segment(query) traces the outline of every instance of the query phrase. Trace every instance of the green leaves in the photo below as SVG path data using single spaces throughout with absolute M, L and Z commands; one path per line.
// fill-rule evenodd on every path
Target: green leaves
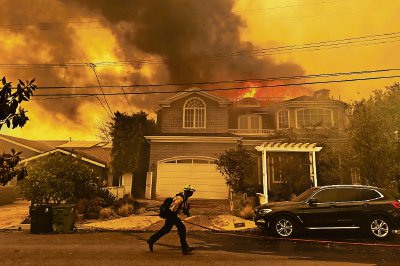
M 245 180 L 253 175 L 255 168 L 254 162 L 252 158 L 251 153 L 242 146 L 242 144 L 239 144 L 236 150 L 232 149 L 226 151 L 218 156 L 216 162 L 217 168 L 225 178 L 227 185 L 235 192 L 243 192 L 245 189 Z
M 58 203 L 68 200 L 74 201 L 78 199 L 93 197 L 102 186 L 102 178 L 98 178 L 88 166 L 79 158 L 59 153 L 54 153 L 38 159 L 28 169 L 29 173 L 29 177 L 24 179 L 19 185 L 21 191 L 26 198 L 36 203 L 47 203 L 51 202 Z
M 396 177 L 400 172 L 400 144 L 399 139 L 396 133 L 400 127 L 400 85 L 397 83 L 383 91 L 376 91 L 370 98 L 355 102 L 352 106 L 352 113 L 349 117 L 349 124 L 348 128 L 349 142 L 348 146 L 351 151 L 351 163 L 353 168 L 359 169 L 363 182 L 367 184 L 389 188 L 392 184 Z
M 33 84 L 35 79 L 25 83 L 20 79 L 15 92 L 13 90 L 11 82 L 7 82 L 6 78 L 2 77 L 2 83 L 3 87 L 0 91 L 0 130 L 4 124 L 9 128 L 23 127 L 29 119 L 26 115 L 26 111 L 19 105 L 24 101 L 28 101 L 36 89 L 36 85 Z M 19 156 L 21 152 L 16 153 L 14 149 L 12 149 L 11 154 L 3 154 L 0 158 L 0 184 L 5 185 L 15 177 L 17 177 L 17 180 L 21 180 L 27 175 L 26 168 L 17 168 L 17 165 L 20 160 Z
M 19 156 L 22 152 L 17 152 L 13 149 L 12 148 L 11 153 L 3 153 L 0 157 L 0 185 L 5 185 L 9 182 L 15 177 L 19 180 L 23 179 L 27 174 L 25 168 L 21 167 L 17 167 L 21 159 Z
M 4 76 L 2 80 L 3 87 L 0 91 L 0 130 L 4 123 L 9 128 L 23 127 L 26 123 L 28 119 L 25 114 L 27 112 L 21 108 L 17 111 L 18 108 L 23 101 L 29 101 L 37 87 L 32 83 L 36 80 L 34 78 L 30 81 L 26 81 L 26 83 L 20 80 L 15 91 L 13 91 L 12 87 L 11 82 L 7 82 Z
M 141 167 L 141 163 L 146 164 L 148 163 L 143 161 L 148 153 L 148 145 L 145 140 L 144 136 L 155 131 L 155 121 L 147 119 L 147 114 L 142 111 L 129 115 L 122 113 L 116 112 L 112 122 L 110 134 L 112 138 L 113 146 L 111 154 L 112 158 L 111 165 L 113 173 L 118 175 L 127 172 L 132 173 Z

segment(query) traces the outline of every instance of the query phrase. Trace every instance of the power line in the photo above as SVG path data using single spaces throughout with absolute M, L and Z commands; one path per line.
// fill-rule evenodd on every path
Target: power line
M 132 114 L 133 112 L 133 111 L 129 101 L 127 97 L 126 93 L 123 86 L 122 88 L 121 86 L 121 89 L 123 93 L 127 103 L 131 112 Z
M 104 24 L 107 22 L 103 20 L 90 20 L 88 21 L 83 21 L 51 22 L 47 22 L 25 23 L 10 23 L 0 24 L 0 29 L 9 27 L 11 28 L 20 27 L 37 26 L 41 27 L 46 26 L 60 25 L 77 24 Z M 218 13 L 213 12 L 214 14 L 223 13 L 246 13 L 250 12 L 267 10 L 280 9 L 290 8 L 294 7 L 311 6 L 325 4 L 329 4 L 339 2 L 348 1 L 346 0 L 335 0 L 333 1 L 324 1 L 312 3 L 295 5 L 276 6 L 270 7 L 253 9 L 239 10 L 235 10 L 224 12 L 216 12 Z M 104 26 L 100 27 L 104 29 Z
M 39 98 L 33 99 L 37 101 L 47 100 L 51 100 L 55 99 L 54 100 L 62 99 L 79 98 L 83 98 L 94 97 L 92 96 L 76 96 L 73 95 L 69 96 L 62 96 L 46 97 L 42 98 L 38 99 Z M 101 103 L 103 102 L 99 101 L 103 108 L 107 113 L 108 114 L 109 114 L 105 108 L 105 106 Z M 99 99 L 98 97 L 95 98 Z M 32 100 L 31 98 L 30 100 Z
M 204 59 L 211 60 L 237 56 L 265 56 L 292 52 L 311 51 L 357 46 L 365 46 L 400 41 L 400 32 L 392 32 L 390 33 L 386 33 L 353 37 L 315 42 L 296 45 L 290 45 L 257 49 L 253 49 L 212 54 L 205 54 L 186 59 L 189 60 L 197 60 Z M 43 68 L 57 68 L 80 67 L 85 67 L 91 63 L 85 62 L 74 62 L 70 63 L 52 63 L 44 64 L 46 63 L 30 64 L 0 64 L 0 69 L 20 69 Z M 97 67 L 118 66 L 137 64 L 163 64 L 169 59 L 164 57 L 159 59 L 142 59 L 122 61 L 111 61 L 95 62 Z
M 147 84 L 120 85 L 103 85 L 102 88 L 120 88 L 118 87 L 127 88 L 154 87 L 177 86 L 211 85 L 226 84 L 236 83 L 257 82 L 280 81 L 300 79 L 304 79 L 325 77 L 332 77 L 352 75 L 372 74 L 375 73 L 387 72 L 400 71 L 400 68 L 389 68 L 385 69 L 365 70 L 347 72 L 343 72 L 325 73 L 304 75 L 290 76 L 275 77 L 257 78 L 244 79 L 224 80 L 218 81 L 196 82 L 174 83 Z M 69 89 L 88 89 L 97 88 L 97 85 L 93 85 L 89 86 L 39 86 L 38 90 L 46 90 Z
M 314 18 L 323 17 L 321 18 L 336 16 L 356 15 L 360 15 L 376 13 L 381 13 L 394 11 L 396 10 L 389 9 L 387 10 L 376 10 L 372 11 L 356 12 L 335 13 L 327 14 L 316 15 L 296 16 L 281 16 L 269 17 L 249 18 L 246 20 L 260 21 L 265 20 L 284 19 L 297 19 L 310 18 Z
M 400 78 L 400 75 L 394 75 L 390 76 L 380 76 L 359 78 L 336 80 L 331 80 L 308 82 L 291 83 L 283 84 L 265 85 L 261 85 L 251 86 L 251 88 L 259 89 L 266 88 L 283 87 L 287 87 L 305 85 L 325 84 L 336 83 L 340 83 L 360 81 L 373 80 L 395 78 Z M 82 96 L 86 97 L 91 96 L 102 95 L 104 94 L 88 93 L 71 93 L 69 94 L 36 94 L 35 97 L 53 97 L 78 96 Z M 158 91 L 136 92 L 129 92 L 125 93 L 126 95 L 138 95 L 157 94 L 178 93 L 183 91 L 181 90 L 171 90 L 169 91 Z M 212 91 L 221 91 L 238 90 L 247 89 L 250 87 L 224 87 L 226 88 L 206 89 L 200 89 L 196 91 L 203 91 L 207 92 Z M 112 96 L 119 96 L 124 94 L 124 93 L 120 93 L 116 92 L 117 93 L 106 93 L 103 95 Z
M 400 38 L 400 32 L 390 32 L 392 33 L 387 33 L 371 35 L 360 36 L 356 37 L 324 41 L 307 43 L 299 45 L 293 45 L 281 46 L 268 48 L 245 50 L 236 52 L 228 53 L 215 54 L 214 56 L 236 55 L 247 54 L 254 54 L 258 55 L 267 52 L 272 53 L 276 52 L 287 51 L 312 48 L 317 48 L 319 47 L 330 46 L 348 44 L 359 42 L 364 42 L 380 40 L 385 40 L 395 38 Z
M 97 80 L 98 84 L 99 87 L 101 91 L 104 98 L 106 104 L 110 113 L 107 112 L 108 114 L 111 118 L 113 117 L 113 113 L 109 105 L 106 97 L 104 93 L 104 91 L 102 87 L 99 79 L 95 68 L 96 68 L 96 65 L 92 63 L 90 63 L 89 66 L 93 71 Z M 99 98 L 97 99 L 101 102 Z
M 254 9 L 238 10 L 234 10 L 231 12 L 236 13 L 245 13 L 257 11 L 271 10 L 278 9 L 292 8 L 295 7 L 312 6 L 324 4 L 328 4 L 346 1 L 348 0 L 337 0 L 335 1 L 325 1 L 313 3 L 305 4 L 293 5 L 277 6 L 262 8 Z

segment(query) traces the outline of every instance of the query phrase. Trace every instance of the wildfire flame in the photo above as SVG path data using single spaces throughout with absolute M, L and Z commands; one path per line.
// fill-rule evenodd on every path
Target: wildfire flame
M 257 89 L 255 88 L 250 88 L 250 90 L 245 93 L 242 97 L 242 98 L 246 98 L 248 97 L 250 98 L 254 98 L 257 92 Z
M 240 100 L 244 98 L 254 98 L 262 101 L 268 99 L 274 99 L 273 102 L 279 99 L 284 100 L 301 96 L 308 96 L 313 94 L 313 90 L 305 87 L 297 86 L 286 87 L 282 81 L 271 81 L 266 84 L 262 82 L 248 82 L 244 84 L 244 88 L 239 90 L 228 92 L 216 93 L 222 96 L 228 98 L 235 101 Z M 265 85 L 278 85 L 275 87 L 261 87 Z

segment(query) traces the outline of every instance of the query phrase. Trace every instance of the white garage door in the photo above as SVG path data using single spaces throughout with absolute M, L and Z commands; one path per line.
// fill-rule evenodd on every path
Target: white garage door
M 181 159 L 172 159 L 158 163 L 156 193 L 160 197 L 170 197 L 182 191 L 185 185 L 190 184 L 196 189 L 196 191 L 192 198 L 215 199 L 228 199 L 228 187 L 225 182 L 224 178 L 217 169 L 215 164 L 212 163 L 214 159 L 184 158 L 186 159 L 179 158 Z

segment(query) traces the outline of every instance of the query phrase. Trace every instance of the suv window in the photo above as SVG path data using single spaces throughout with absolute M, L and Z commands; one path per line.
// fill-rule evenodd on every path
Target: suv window
M 364 199 L 367 200 L 376 199 L 381 197 L 381 196 L 376 190 L 370 189 L 364 189 Z
M 363 197 L 363 192 L 361 189 L 351 188 L 341 188 L 340 191 L 340 201 L 345 202 L 357 201 L 361 201 L 364 200 Z
M 360 188 L 341 188 L 340 191 L 340 201 L 344 202 L 357 201 L 364 201 L 379 198 L 380 194 L 374 190 L 370 189 Z
M 292 201 L 297 202 L 302 202 L 309 198 L 312 194 L 316 192 L 319 188 L 315 187 L 313 187 L 309 189 L 302 193 L 298 196 L 293 199 Z
M 313 198 L 317 199 L 318 203 L 339 202 L 339 194 L 338 189 L 325 189 L 316 193 L 313 197 Z

